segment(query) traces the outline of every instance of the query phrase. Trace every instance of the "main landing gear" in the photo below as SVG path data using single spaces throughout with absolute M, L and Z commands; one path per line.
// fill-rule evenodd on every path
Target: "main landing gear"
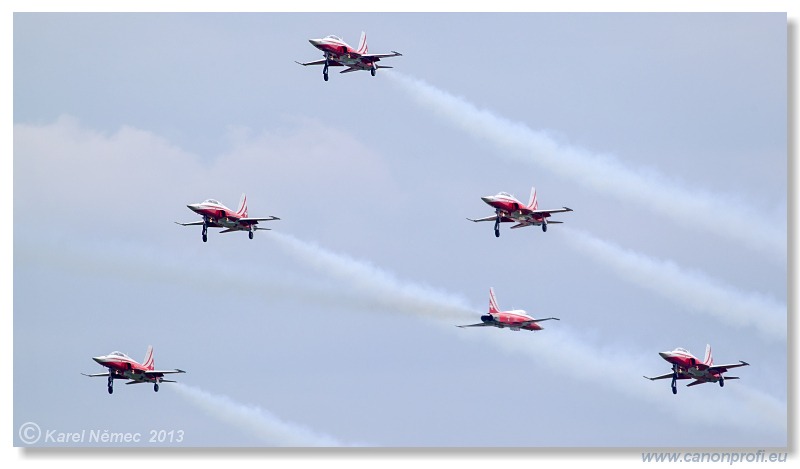
M 719 381 L 719 386 L 722 387 L 724 387 L 724 379 L 721 375 Z
M 371 76 L 373 76 L 373 78 L 376 74 L 376 70 L 377 70 L 376 66 L 373 65 L 371 69 L 370 70 Z
M 677 395 L 677 387 L 676 383 L 678 375 L 677 372 L 677 365 L 673 365 L 673 372 L 671 384 L 672 393 Z
M 545 232 L 547 231 L 547 224 L 545 221 L 542 225 L 542 231 Z
M 251 239 L 252 240 L 254 236 L 254 234 L 252 230 L 250 231 L 249 232 L 249 239 Z
M 107 389 L 109 394 L 113 394 L 113 376 L 111 375 L 110 374 L 108 378 L 108 382 Z
M 160 384 L 156 383 L 154 385 L 154 392 L 158 392 L 159 390 L 159 385 Z

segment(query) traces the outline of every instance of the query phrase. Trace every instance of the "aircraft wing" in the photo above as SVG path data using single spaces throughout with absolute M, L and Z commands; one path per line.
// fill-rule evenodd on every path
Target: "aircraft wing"
M 460 328 L 469 327 L 482 327 L 489 326 L 492 324 L 484 323 L 477 323 L 479 324 L 462 325 L 456 326 Z
M 199 225 L 203 225 L 203 220 L 198 221 L 184 223 L 178 222 L 174 222 L 177 224 L 184 226 L 190 226 Z
M 325 59 L 320 59 L 322 60 L 319 60 L 308 62 L 303 63 L 295 61 L 295 63 L 305 66 L 312 65 L 324 65 L 325 63 Z M 342 64 L 334 60 L 329 60 L 328 63 L 329 66 L 343 66 Z
M 362 55 L 360 58 L 367 61 L 374 61 L 383 58 L 401 56 L 403 55 L 401 53 L 394 51 L 389 52 L 391 53 L 384 53 L 370 54 Z
M 239 221 L 245 223 L 252 222 L 265 221 L 280 220 L 280 218 L 273 216 L 269 216 L 271 217 L 263 218 L 240 218 Z
M 519 323 L 522 326 L 526 326 L 540 322 L 548 320 L 560 320 L 559 318 L 551 317 L 549 318 L 537 319 L 526 321 Z
M 354 67 L 350 67 L 346 69 L 341 71 L 340 73 L 347 73 L 361 70 L 360 68 Z
M 737 364 L 715 365 L 708 368 L 709 371 L 716 372 L 725 372 L 732 368 L 735 368 L 745 366 L 749 366 L 749 363 L 741 361 Z M 727 379 L 729 378 L 724 378 Z
M 494 221 L 497 219 L 497 215 L 493 215 L 493 216 L 484 217 L 484 218 L 475 219 L 467 218 L 467 220 L 475 222 Z M 503 223 L 507 223 L 515 221 L 511 218 L 509 217 L 501 217 L 501 222 Z
M 109 372 L 104 372 L 102 373 L 91 374 L 87 374 L 81 373 L 81 374 L 88 377 L 96 377 L 109 376 Z
M 535 214 L 547 214 L 558 213 L 569 212 L 573 211 L 573 210 L 567 207 L 563 207 L 559 209 L 545 210 L 536 210 L 528 212 L 528 213 Z
M 652 381 L 655 380 L 670 378 L 673 376 L 673 373 L 667 373 L 669 374 L 659 375 L 661 376 L 651 377 L 643 376 L 643 377 Z
M 149 377 L 159 377 L 165 375 L 163 374 L 185 373 L 185 370 L 175 369 L 173 370 L 149 370 L 144 372 L 145 375 Z

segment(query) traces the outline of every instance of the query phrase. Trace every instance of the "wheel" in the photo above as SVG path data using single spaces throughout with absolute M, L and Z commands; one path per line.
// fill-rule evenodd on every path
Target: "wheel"
M 108 388 L 108 392 L 109 394 L 113 394 L 113 387 L 109 386 Z
M 327 82 L 329 78 L 327 73 L 324 73 L 323 75 L 324 81 L 326 81 Z
M 254 235 L 254 234 L 251 230 L 249 233 L 249 239 L 253 239 Z
M 371 69 L 371 75 L 374 77 L 376 75 L 376 71 L 373 67 L 373 69 Z
M 496 229 L 495 232 L 495 236 L 499 238 L 500 234 L 499 230 Z
M 719 381 L 719 385 L 720 387 L 724 387 L 724 379 L 720 379 Z
M 677 387 L 672 387 L 672 392 L 673 394 L 677 394 Z
M 547 225 L 548 224 L 544 223 L 542 225 L 542 231 L 545 232 L 547 231 Z
M 207 235 L 205 234 L 203 234 L 202 237 L 203 242 L 207 242 Z
M 155 385 L 154 383 L 154 391 L 157 392 L 159 391 L 159 386 L 157 382 Z

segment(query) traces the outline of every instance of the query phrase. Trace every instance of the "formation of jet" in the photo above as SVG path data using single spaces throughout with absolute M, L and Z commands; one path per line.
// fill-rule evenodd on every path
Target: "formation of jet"
M 720 387 L 723 387 L 725 380 L 734 379 L 739 379 L 739 377 L 729 376 L 722 376 L 731 369 L 750 365 L 742 360 L 738 364 L 717 365 L 713 365 L 713 359 L 710 344 L 706 346 L 705 358 L 701 361 L 687 350 L 682 348 L 678 348 L 669 352 L 658 352 L 663 359 L 672 364 L 672 372 L 667 374 L 654 377 L 643 376 L 647 379 L 655 380 L 671 378 L 671 388 L 673 394 L 677 394 L 676 380 L 692 379 L 693 381 L 686 386 L 693 386 L 698 384 L 718 382 Z
M 84 374 L 84 376 L 93 377 L 100 377 L 107 376 L 108 380 L 107 389 L 109 394 L 113 394 L 113 381 L 116 379 L 125 379 L 129 380 L 126 384 L 154 383 L 154 392 L 159 391 L 159 383 L 166 382 L 176 382 L 162 378 L 167 374 L 184 373 L 186 372 L 179 369 L 167 370 L 155 370 L 154 365 L 153 346 L 148 346 L 145 358 L 141 364 L 132 359 L 122 352 L 116 351 L 104 356 L 93 357 L 94 361 L 109 369 L 108 372 L 92 374 Z
M 495 215 L 477 219 L 467 219 L 474 222 L 495 221 L 494 230 L 496 238 L 500 236 L 499 228 L 501 223 L 509 223 L 511 222 L 518 223 L 510 228 L 513 229 L 531 226 L 541 226 L 543 231 L 546 232 L 548 224 L 564 222 L 549 220 L 548 219 L 553 213 L 570 212 L 573 210 L 565 206 L 559 209 L 545 210 L 539 209 L 535 186 L 531 191 L 530 199 L 527 205 L 523 205 L 520 201 L 510 194 L 505 192 L 501 192 L 493 196 L 485 196 L 480 198 L 486 203 L 495 209 Z
M 297 64 L 304 65 L 323 65 L 323 79 L 328 82 L 329 67 L 347 67 L 339 73 L 368 70 L 375 77 L 377 69 L 393 67 L 377 64 L 383 58 L 402 56 L 399 52 L 372 54 L 368 52 L 366 34 L 362 32 L 357 49 L 353 48 L 337 36 L 330 35 L 320 39 L 309 39 L 312 45 L 323 52 L 324 59 Z M 494 221 L 495 236 L 500 237 L 500 223 L 517 223 L 511 229 L 541 225 L 543 233 L 547 231 L 547 224 L 564 222 L 548 219 L 555 213 L 572 212 L 568 207 L 549 210 L 539 210 L 535 186 L 531 191 L 529 202 L 525 205 L 509 193 L 501 192 L 493 196 L 480 197 L 483 201 L 494 209 L 495 215 L 469 220 L 475 222 Z M 681 347 L 669 352 L 659 352 L 662 358 L 672 364 L 672 373 L 646 378 L 652 380 L 671 378 L 671 387 L 673 394 L 677 394 L 676 380 L 693 379 L 687 386 L 712 382 L 724 386 L 725 379 L 740 379 L 734 376 L 724 376 L 730 369 L 750 365 L 743 361 L 735 364 L 714 365 L 710 345 L 707 345 L 705 357 L 702 361 Z M 248 216 L 246 195 L 242 194 L 238 208 L 235 212 L 214 199 L 208 199 L 201 203 L 186 205 L 189 209 L 201 216 L 203 220 L 178 224 L 184 226 L 202 226 L 202 240 L 206 243 L 208 227 L 224 229 L 220 232 L 247 231 L 251 240 L 254 236 L 254 231 L 270 229 L 257 226 L 259 222 L 281 220 L 277 217 L 253 218 Z M 185 373 L 182 369 L 154 370 L 153 346 L 149 346 L 144 361 L 140 364 L 123 353 L 116 351 L 104 356 L 93 357 L 94 361 L 107 368 L 107 372 L 83 375 L 91 377 L 108 377 L 108 394 L 113 394 L 113 383 L 115 379 L 126 379 L 128 384 L 153 383 L 155 392 L 159 391 L 159 383 L 176 381 L 164 379 L 167 374 Z M 543 329 L 539 322 L 560 319 L 555 317 L 535 319 L 522 310 L 503 311 L 498 307 L 493 288 L 489 288 L 489 313 L 481 316 L 481 323 L 457 326 L 461 328 L 490 326 L 503 329 L 539 331 Z
M 544 329 L 538 323 L 543 321 L 552 320 L 559 320 L 559 318 L 552 317 L 541 319 L 536 319 L 526 314 L 525 310 L 519 310 L 501 311 L 497 304 L 493 288 L 490 288 L 489 295 L 489 314 L 481 316 L 481 323 L 457 326 L 462 328 L 467 327 L 482 327 L 491 326 L 501 328 L 508 328 L 513 331 L 518 331 L 522 329 L 536 331 Z
M 401 56 L 400 52 L 392 51 L 388 53 L 369 54 L 367 43 L 366 34 L 362 31 L 358 48 L 353 48 L 336 35 L 330 35 L 320 39 L 308 39 L 312 45 L 323 52 L 324 59 L 304 63 L 296 62 L 301 65 L 323 65 L 323 79 L 328 82 L 328 67 L 347 67 L 342 73 L 347 73 L 360 70 L 369 70 L 372 76 L 376 75 L 377 69 L 393 67 L 376 64 L 383 58 Z
M 250 239 L 253 239 L 254 231 L 259 230 L 269 230 L 269 228 L 262 228 L 257 226 L 259 221 L 267 221 L 280 220 L 278 217 L 272 216 L 264 218 L 252 218 L 248 217 L 247 203 L 246 195 L 242 194 L 238 208 L 235 212 L 214 199 L 208 199 L 201 203 L 186 205 L 190 209 L 204 218 L 202 220 L 186 223 L 174 222 L 183 226 L 198 226 L 202 225 L 202 238 L 203 242 L 207 242 L 207 230 L 209 227 L 225 229 L 219 233 L 226 233 L 236 231 L 247 231 Z

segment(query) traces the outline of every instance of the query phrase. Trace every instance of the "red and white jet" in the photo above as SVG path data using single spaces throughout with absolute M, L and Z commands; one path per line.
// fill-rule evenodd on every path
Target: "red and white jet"
M 695 380 L 686 386 L 691 386 L 711 382 L 718 382 L 720 387 L 724 387 L 724 381 L 728 379 L 739 379 L 739 377 L 729 376 L 726 377 L 722 374 L 733 368 L 750 365 L 742 360 L 738 364 L 717 365 L 713 365 L 713 359 L 710 345 L 707 345 L 704 360 L 701 361 L 687 350 L 682 348 L 678 348 L 669 352 L 659 352 L 659 355 L 665 360 L 672 364 L 672 373 L 654 377 L 643 376 L 650 380 L 654 380 L 672 378 L 671 386 L 673 394 L 677 394 L 676 380 L 680 379 L 692 379 Z
M 394 68 L 389 66 L 377 65 L 381 58 L 395 57 L 403 55 L 397 52 L 373 54 L 368 53 L 366 34 L 362 32 L 358 47 L 356 50 L 334 34 L 321 39 L 309 39 L 310 43 L 324 53 L 324 59 L 304 63 L 296 62 L 301 65 L 323 65 L 323 79 L 328 82 L 328 66 L 336 67 L 340 66 L 349 67 L 339 73 L 347 73 L 360 70 L 369 70 L 374 77 L 378 68 Z
M 135 361 L 122 352 L 116 351 L 104 356 L 93 357 L 94 361 L 109 369 L 108 372 L 92 374 L 82 374 L 89 377 L 97 377 L 108 376 L 108 393 L 113 395 L 113 379 L 125 379 L 129 380 L 126 384 L 154 383 L 154 391 L 158 393 L 159 387 L 159 383 L 166 382 L 176 382 L 162 378 L 165 374 L 184 373 L 186 372 L 179 369 L 167 370 L 154 370 L 153 346 L 148 346 L 145 358 L 142 364 Z
M 509 193 L 501 192 L 496 195 L 481 197 L 483 201 L 495 209 L 495 215 L 483 218 L 475 219 L 467 218 L 474 222 L 495 221 L 494 229 L 496 238 L 500 236 L 499 227 L 501 223 L 514 222 L 518 223 L 510 228 L 513 229 L 529 226 L 541 226 L 543 231 L 547 232 L 547 224 L 564 222 L 548 220 L 552 213 L 570 212 L 573 210 L 565 206 L 559 209 L 545 210 L 538 209 L 538 203 L 535 186 L 531 192 L 529 203 L 525 206 L 517 199 Z
M 500 328 L 508 328 L 515 332 L 521 329 L 536 331 L 544 329 L 537 323 L 548 320 L 561 320 L 558 318 L 553 317 L 541 319 L 535 319 L 522 310 L 501 311 L 497 305 L 493 289 L 490 287 L 489 310 L 489 314 L 481 316 L 482 323 L 457 326 L 462 328 L 467 327 L 481 327 L 492 326 Z
M 188 204 L 187 207 L 199 215 L 203 216 L 203 220 L 185 223 L 174 222 L 183 226 L 191 226 L 202 225 L 202 236 L 203 242 L 207 242 L 207 231 L 208 227 L 221 228 L 225 229 L 219 233 L 226 233 L 234 231 L 249 231 L 249 239 L 253 239 L 253 233 L 257 230 L 269 230 L 269 228 L 263 228 L 255 226 L 261 221 L 267 221 L 280 220 L 278 217 L 272 216 L 265 218 L 249 218 L 248 215 L 246 194 L 242 194 L 240 201 L 238 210 L 235 212 L 219 202 L 213 199 L 209 199 L 201 203 L 195 204 Z

